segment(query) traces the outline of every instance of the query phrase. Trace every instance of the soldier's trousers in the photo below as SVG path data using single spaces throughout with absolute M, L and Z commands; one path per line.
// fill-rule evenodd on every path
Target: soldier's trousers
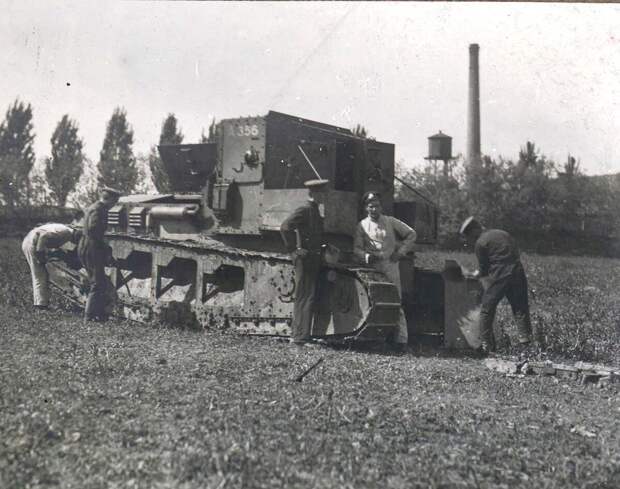
M 48 306 L 49 302 L 49 276 L 45 265 L 39 262 L 35 254 L 36 246 L 36 233 L 33 229 L 26 236 L 22 243 L 22 250 L 30 267 L 31 273 L 33 292 L 34 306 Z
M 105 264 L 106 256 L 105 248 L 98 243 L 89 243 L 83 239 L 78 248 L 79 257 L 87 273 L 89 284 L 89 292 L 85 308 L 84 318 L 88 320 L 99 319 L 106 319 L 106 306 L 107 298 L 106 294 L 107 288 L 107 278 L 105 272 Z
M 310 253 L 304 257 L 297 257 L 295 260 L 295 298 L 293 316 L 291 327 L 293 341 L 300 342 L 307 341 L 310 337 L 317 296 L 317 287 L 321 263 L 321 256 L 317 253 Z
M 483 294 L 480 315 L 480 332 L 481 340 L 488 345 L 491 349 L 495 349 L 495 339 L 493 333 L 493 323 L 497 306 L 504 297 L 508 299 L 517 325 L 519 342 L 526 343 L 531 340 L 532 332 L 528 299 L 528 287 L 526 275 L 521 264 L 517 264 L 512 273 L 498 279 L 492 279 Z

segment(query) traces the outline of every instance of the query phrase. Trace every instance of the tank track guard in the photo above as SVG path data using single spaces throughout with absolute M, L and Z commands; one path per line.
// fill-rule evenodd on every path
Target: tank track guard
M 242 334 L 289 336 L 295 294 L 294 267 L 290 257 L 278 253 L 249 251 L 227 246 L 215 240 L 187 241 L 170 241 L 145 237 L 112 234 L 107 236 L 115 259 L 115 266 L 107 269 L 117 300 L 117 311 L 126 318 L 142 322 L 157 320 L 179 325 L 192 323 L 199 327 L 227 328 Z M 400 304 L 397 289 L 379 273 L 369 269 L 338 264 L 324 266 L 320 274 L 318 298 L 312 336 L 325 339 L 338 338 L 381 339 L 392 333 L 398 325 Z M 49 268 L 51 280 L 61 292 L 75 302 L 83 304 L 85 300 L 84 272 L 73 270 L 59 261 Z

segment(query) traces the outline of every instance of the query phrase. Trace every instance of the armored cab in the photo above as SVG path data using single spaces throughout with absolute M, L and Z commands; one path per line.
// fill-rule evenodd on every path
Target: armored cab
M 308 197 L 303 182 L 315 178 L 324 178 L 330 181 L 327 200 L 324 207 L 325 227 L 328 238 L 345 244 L 352 235 L 360 216 L 360 199 L 364 192 L 372 190 L 382 193 L 384 210 L 418 229 L 418 242 L 431 243 L 436 237 L 435 208 L 423 199 L 406 207 L 394 207 L 394 145 L 356 137 L 349 130 L 271 111 L 266 116 L 222 120 L 218 125 L 216 141 L 203 144 L 161 145 L 159 150 L 172 194 L 153 197 L 130 196 L 123 199 L 113 211 L 110 225 L 113 230 L 134 232 L 138 227 L 146 230 L 148 218 L 148 233 L 167 239 L 185 239 L 200 236 L 217 236 L 228 241 L 227 236 L 250 237 L 254 236 L 269 237 L 271 231 L 278 231 L 283 220 Z M 243 247 L 252 241 L 235 240 Z M 268 246 L 262 239 L 260 246 Z

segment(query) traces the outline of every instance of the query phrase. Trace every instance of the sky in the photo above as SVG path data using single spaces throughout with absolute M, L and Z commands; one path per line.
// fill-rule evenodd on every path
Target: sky
M 176 115 L 187 142 L 197 142 L 203 129 L 207 129 L 211 120 L 263 114 L 273 110 L 349 128 L 361 123 L 375 139 L 396 144 L 396 158 L 407 167 L 423 165 L 428 149 L 427 138 L 440 130 L 453 137 L 453 153 L 466 152 L 469 43 L 480 45 L 481 145 L 483 154 L 515 158 L 526 141 L 534 141 L 544 155 L 562 164 L 569 153 L 581 160 L 581 168 L 589 174 L 620 172 L 620 5 L 595 4 L 392 2 L 165 2 L 48 1 L 0 0 L 3 15 L 0 19 L 0 117 L 17 98 L 32 105 L 34 113 L 35 147 L 38 159 L 49 154 L 52 131 L 65 113 L 78 122 L 87 155 L 96 161 L 114 107 L 124 107 L 134 131 L 134 152 L 145 153 L 158 141 L 162 123 L 168 112 Z

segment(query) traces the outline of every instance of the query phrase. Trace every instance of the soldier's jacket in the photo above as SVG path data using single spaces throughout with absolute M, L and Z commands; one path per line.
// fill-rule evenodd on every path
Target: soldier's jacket
M 296 247 L 296 240 L 293 231 L 299 230 L 301 237 L 301 247 L 311 252 L 319 252 L 323 243 L 322 238 L 324 228 L 323 219 L 319 212 L 318 206 L 316 202 L 310 200 L 295 210 L 281 225 L 281 233 L 286 247 L 288 251 L 293 251 Z
M 105 231 L 106 231 L 108 215 L 108 210 L 103 202 L 97 201 L 86 209 L 84 219 L 83 233 L 88 239 L 103 242 Z
M 98 261 L 104 262 L 109 252 L 108 247 L 104 240 L 104 236 L 107 226 L 108 210 L 103 202 L 97 201 L 86 209 L 83 222 L 83 235 L 78 246 L 78 254 L 83 263 L 86 268 L 93 265 Z
M 480 274 L 482 277 L 489 276 L 491 279 L 498 280 L 512 274 L 516 267 L 520 262 L 519 250 L 513 238 L 507 232 L 497 229 L 491 229 L 483 232 L 475 243 L 475 253 L 478 259 Z

